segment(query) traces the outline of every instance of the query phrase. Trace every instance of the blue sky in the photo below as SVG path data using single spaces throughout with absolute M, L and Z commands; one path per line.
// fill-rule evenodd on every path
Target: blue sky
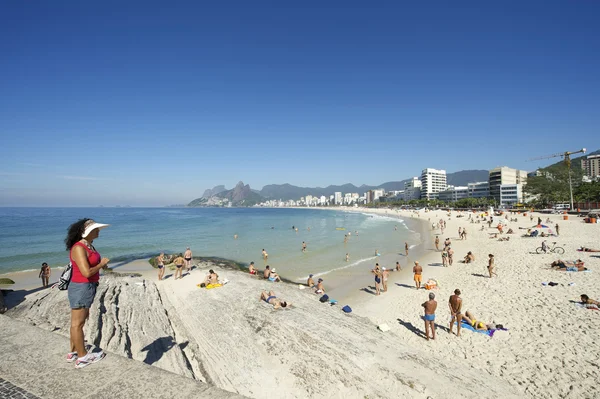
M 232 187 L 241 179 L 255 189 L 274 182 L 313 187 L 347 183 L 375 184 L 408 178 L 427 166 L 451 171 L 488 168 L 504 165 L 532 170 L 546 162 L 525 162 L 528 158 L 586 147 L 592 150 L 600 148 L 600 1 L 416 2 L 296 2 L 217 2 L 209 7 L 201 2 L 13 2 L 4 3 L 0 16 L 0 116 L 0 205 L 163 205 L 188 202 L 216 184 Z

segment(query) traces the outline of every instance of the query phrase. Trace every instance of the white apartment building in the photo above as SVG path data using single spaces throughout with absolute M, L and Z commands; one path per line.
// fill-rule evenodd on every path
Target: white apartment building
M 522 185 L 526 185 L 527 172 L 523 170 L 518 170 L 504 166 L 490 170 L 489 175 L 489 186 L 490 196 L 500 203 L 501 203 L 501 185 L 512 185 L 517 184 L 521 185 L 519 192 L 522 192 Z M 522 200 L 522 193 L 519 199 Z
M 338 205 L 342 204 L 342 193 L 340 192 L 335 192 L 334 195 L 334 202 L 337 206 Z
M 422 199 L 437 199 L 439 192 L 446 190 L 447 187 L 446 172 L 445 170 L 440 170 L 429 168 L 425 168 L 427 169 L 423 169 L 421 176 L 421 192 L 420 194 Z
M 417 200 L 421 198 L 421 181 L 419 177 L 414 177 L 404 184 L 404 190 L 403 197 L 404 201 Z
M 468 183 L 467 188 L 468 186 L 469 197 L 474 198 L 486 198 L 490 196 L 489 182 L 485 181 L 486 182 L 478 182 Z
M 326 197 L 322 195 L 319 200 L 320 205 L 326 205 L 328 202 L 327 197 Z
M 513 206 L 518 203 L 522 202 L 523 195 L 522 190 L 522 184 L 502 184 L 499 189 L 500 196 L 499 203 L 501 207 L 509 207 Z
M 584 176 L 588 177 L 590 179 L 595 179 L 600 178 L 600 155 L 591 155 L 581 159 L 581 165 L 583 172 Z

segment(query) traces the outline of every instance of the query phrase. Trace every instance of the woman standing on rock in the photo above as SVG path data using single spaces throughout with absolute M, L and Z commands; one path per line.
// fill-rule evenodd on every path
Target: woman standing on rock
M 70 251 L 70 260 L 72 264 L 72 274 L 71 281 L 68 287 L 68 296 L 71 309 L 71 318 L 70 337 L 71 351 L 67 355 L 67 362 L 75 362 L 75 368 L 81 368 L 104 359 L 104 352 L 87 352 L 84 342 L 84 335 L 83 328 L 93 302 L 98 284 L 100 269 L 105 268 L 109 262 L 109 258 L 102 258 L 91 243 L 99 236 L 99 230 L 110 225 L 97 223 L 91 219 L 82 219 L 70 225 L 65 241 L 66 249 Z

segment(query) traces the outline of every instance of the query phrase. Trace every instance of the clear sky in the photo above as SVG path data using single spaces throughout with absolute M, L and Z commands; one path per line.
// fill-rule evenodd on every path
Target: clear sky
M 600 147 L 600 1 L 584 0 L 573 2 L 560 1 L 292 2 L 231 1 L 227 2 L 87 1 L 3 2 L 0 15 L 0 205 L 162 205 L 188 202 L 219 183 L 231 188 L 240 180 L 260 190 L 264 184 L 285 183 L 309 187 L 349 183 L 374 185 L 416 175 L 427 166 L 452 172 L 465 169 L 488 169 L 503 165 L 531 170 L 560 159 L 525 163 L 529 158 L 585 147 L 593 151 Z

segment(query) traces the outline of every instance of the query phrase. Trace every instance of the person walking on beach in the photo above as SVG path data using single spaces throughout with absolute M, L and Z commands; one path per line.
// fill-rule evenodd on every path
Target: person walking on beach
M 448 267 L 448 255 L 447 250 L 445 247 L 442 251 L 441 255 L 442 257 L 442 266 L 447 267 Z
M 42 283 L 44 288 L 48 287 L 49 285 L 49 279 L 51 274 L 51 270 L 47 263 L 45 262 L 43 263 L 42 264 L 41 269 L 38 277 L 42 279 Z
M 183 267 L 185 263 L 185 261 L 183 257 L 182 256 L 178 256 L 174 261 L 173 263 L 175 264 L 176 268 L 175 274 L 174 278 L 175 280 L 179 278 L 180 280 L 182 277 Z
M 435 340 L 435 312 L 437 308 L 437 303 L 435 300 L 435 295 L 432 291 L 429 294 L 429 300 L 423 303 L 422 306 L 424 309 L 425 314 L 424 315 L 425 327 L 426 339 L 429 340 L 429 331 L 431 328 L 432 335 L 432 339 Z
M 449 301 L 449 307 L 451 315 L 450 327 L 449 331 L 451 335 L 452 333 L 455 320 L 457 321 L 457 336 L 460 336 L 461 325 L 462 315 L 462 299 L 460 298 L 461 292 L 459 289 L 455 289 L 454 294 L 450 296 Z
M 436 236 L 435 241 L 435 246 L 437 251 L 439 251 L 439 245 L 440 239 L 439 241 L 439 236 Z
M 158 278 L 158 279 L 160 282 L 163 278 L 165 270 L 164 265 L 164 254 L 162 251 L 157 258 Z
M 463 228 L 462 235 L 462 239 L 466 240 L 467 238 L 467 233 L 466 228 Z
M 71 280 L 68 287 L 68 297 L 71 310 L 70 343 L 70 351 L 67 355 L 67 362 L 75 362 L 75 368 L 82 368 L 101 360 L 106 356 L 102 351 L 93 353 L 86 351 L 83 328 L 89 315 L 89 311 L 94 300 L 100 277 L 99 270 L 107 267 L 110 260 L 106 258 L 102 258 L 93 245 L 93 241 L 99 237 L 99 230 L 110 225 L 98 223 L 91 219 L 84 218 L 74 223 L 68 229 L 68 233 L 65 242 L 66 248 L 70 253 L 70 259 L 72 266 Z
M 449 238 L 446 238 L 446 239 L 444 243 L 445 248 L 447 251 L 447 249 L 451 244 L 451 242 Z
M 191 252 L 190 247 L 187 247 L 185 252 L 184 255 L 186 268 L 189 274 L 190 271 L 191 272 L 192 250 Z
M 453 265 L 453 258 L 454 250 L 450 247 L 449 246 L 447 250 L 448 258 L 448 265 L 451 266 Z
M 407 242 L 405 242 L 405 253 L 407 257 L 409 252 L 409 247 Z
M 374 275 L 375 273 L 375 281 L 376 295 L 380 295 L 380 286 L 382 278 L 382 276 L 380 268 L 378 262 L 375 267 L 376 268 L 371 271 Z
M 494 256 L 493 254 L 489 254 L 489 258 L 488 267 L 489 277 L 492 278 L 492 275 L 497 275 L 494 271 L 495 264 L 494 263 Z
M 307 246 L 307 245 L 303 240 L 302 245 L 302 252 L 306 252 Z
M 460 237 L 462 240 L 462 227 L 459 227 L 458 232 L 459 239 Z
M 382 273 L 383 291 L 386 292 L 387 292 L 387 283 L 389 276 L 389 272 L 391 272 L 384 267 L 382 267 Z
M 561 235 L 559 233 L 559 226 L 557 222 L 555 225 L 556 234 L 557 236 Z
M 420 266 L 418 261 L 415 261 L 414 264 L 413 271 L 414 275 L 414 279 L 416 286 L 416 290 L 420 289 L 422 280 L 422 266 Z

